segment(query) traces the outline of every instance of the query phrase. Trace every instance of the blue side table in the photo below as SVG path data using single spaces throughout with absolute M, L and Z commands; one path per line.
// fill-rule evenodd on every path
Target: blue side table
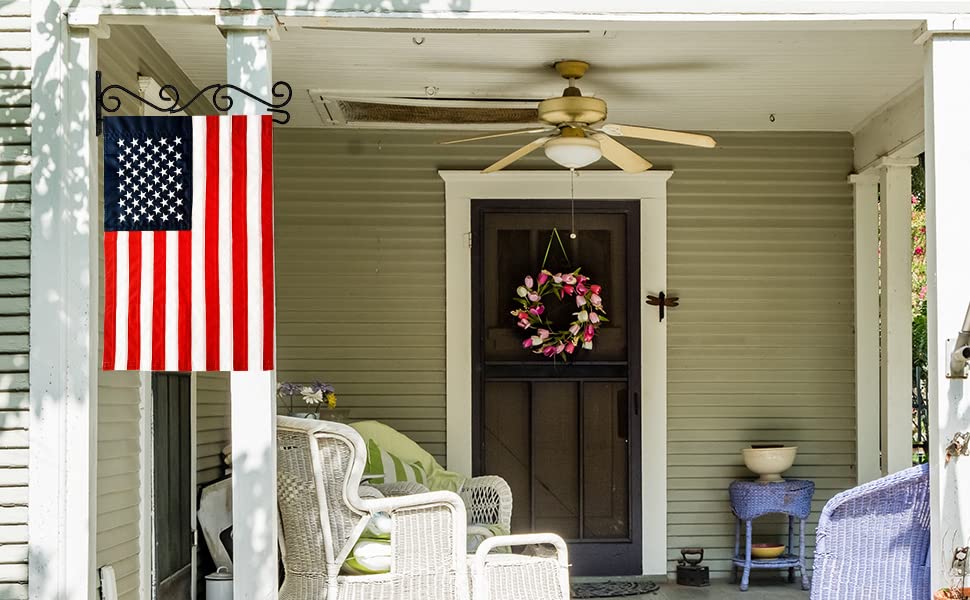
M 732 571 L 736 582 L 738 568 L 744 568 L 739 590 L 748 591 L 751 568 L 780 570 L 789 569 L 789 582 L 794 582 L 794 572 L 796 568 L 800 571 L 802 590 L 810 589 L 810 581 L 805 569 L 805 536 L 806 520 L 810 513 L 815 484 L 807 480 L 786 480 L 779 482 L 733 481 L 729 488 L 732 510 L 737 518 L 735 548 Z M 788 543 L 785 553 L 776 559 L 763 559 L 751 560 L 752 522 L 760 516 L 777 513 L 788 515 Z M 794 555 L 793 542 L 794 521 L 797 517 L 800 523 L 799 547 L 798 554 Z M 743 554 L 741 550 L 741 523 L 745 524 L 745 545 Z

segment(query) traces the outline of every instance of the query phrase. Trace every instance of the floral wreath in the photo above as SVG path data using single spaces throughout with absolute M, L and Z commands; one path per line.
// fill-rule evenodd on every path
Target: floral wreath
M 523 340 L 522 347 L 535 353 L 550 357 L 572 355 L 578 346 L 590 351 L 593 347 L 593 340 L 600 326 L 608 321 L 601 294 L 601 286 L 591 283 L 590 278 L 580 273 L 580 268 L 568 273 L 553 273 L 543 268 L 534 279 L 530 274 L 525 277 L 522 285 L 517 287 L 515 301 L 522 307 L 511 311 L 516 320 L 516 325 L 527 332 L 534 329 L 535 333 Z M 573 298 L 578 311 L 573 313 L 574 319 L 566 330 L 558 330 L 543 316 L 545 312 L 545 301 L 553 294 L 561 301 Z M 558 238 L 558 232 L 553 229 L 553 237 Z M 544 264 L 549 252 L 547 248 Z

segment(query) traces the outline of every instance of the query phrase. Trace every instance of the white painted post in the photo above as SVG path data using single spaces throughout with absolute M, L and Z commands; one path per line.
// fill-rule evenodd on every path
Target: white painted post
M 56 9 L 51 19 L 37 22 L 33 33 L 32 134 L 32 192 L 29 465 L 29 598 L 85 599 L 95 597 L 97 578 L 95 570 L 97 426 L 98 244 L 98 184 L 93 102 L 98 37 L 105 37 L 108 29 L 96 27 L 69 28 L 66 19 Z M 56 3 L 43 3 L 44 13 Z
M 884 158 L 876 165 L 880 177 L 881 217 L 880 247 L 881 251 L 881 291 L 880 320 L 882 326 L 880 384 L 882 466 L 884 475 L 912 467 L 912 303 L 911 168 L 918 162 L 914 159 Z
M 955 338 L 961 327 L 970 297 L 970 270 L 967 250 L 970 239 L 970 143 L 970 78 L 966 75 L 970 61 L 970 31 L 930 34 L 926 43 L 924 80 L 925 108 L 927 208 L 928 363 L 929 371 L 931 498 L 931 538 L 930 553 L 934 590 L 950 583 L 946 578 L 954 547 L 966 545 L 970 536 L 970 457 L 958 457 L 945 466 L 945 449 L 955 432 L 970 430 L 970 397 L 967 379 L 947 379 L 949 356 L 947 340 Z
M 234 544 L 233 553 L 233 600 L 259 600 L 274 599 L 278 597 L 277 520 L 276 394 L 275 385 L 275 372 L 250 371 L 232 373 L 230 382 L 233 485 L 232 491 Z M 271 14 L 217 15 L 216 23 L 225 34 L 227 43 L 227 82 L 266 99 L 271 99 L 272 75 L 270 40 L 276 38 L 276 20 Z M 263 106 L 241 95 L 233 95 L 232 114 L 264 114 Z
M 878 178 L 873 173 L 850 175 L 849 179 L 854 191 L 855 338 L 856 406 L 857 445 L 856 450 L 857 479 L 860 484 L 879 478 L 881 474 L 880 455 L 880 373 L 879 322 L 878 215 Z

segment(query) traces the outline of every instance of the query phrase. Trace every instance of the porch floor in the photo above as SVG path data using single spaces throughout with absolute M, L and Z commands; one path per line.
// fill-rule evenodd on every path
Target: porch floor
M 702 588 L 685 587 L 670 583 L 661 584 L 661 588 L 658 593 L 627 597 L 631 600 L 703 600 L 707 599 L 728 600 L 807 600 L 810 592 L 801 590 L 799 583 L 791 584 L 780 581 L 763 580 L 765 581 L 753 581 L 747 592 L 742 592 L 738 589 L 738 585 L 723 581 L 713 581 L 710 587 Z

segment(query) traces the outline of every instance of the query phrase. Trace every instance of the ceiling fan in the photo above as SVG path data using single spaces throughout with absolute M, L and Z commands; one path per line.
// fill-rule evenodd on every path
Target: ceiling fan
M 601 99 L 582 95 L 575 82 L 586 74 L 590 64 L 577 60 L 566 60 L 555 63 L 555 70 L 570 83 L 561 96 L 542 100 L 538 106 L 538 117 L 546 126 L 505 132 L 442 142 L 442 144 L 454 144 L 508 136 L 540 133 L 545 134 L 486 167 L 484 173 L 499 171 L 519 159 L 540 148 L 544 148 L 546 156 L 561 166 L 572 169 L 584 167 L 603 157 L 626 172 L 633 173 L 643 172 L 653 166 L 650 162 L 616 140 L 614 136 L 635 138 L 702 147 L 713 148 L 716 144 L 715 139 L 705 135 L 628 125 L 604 123 L 607 115 L 607 102 Z

